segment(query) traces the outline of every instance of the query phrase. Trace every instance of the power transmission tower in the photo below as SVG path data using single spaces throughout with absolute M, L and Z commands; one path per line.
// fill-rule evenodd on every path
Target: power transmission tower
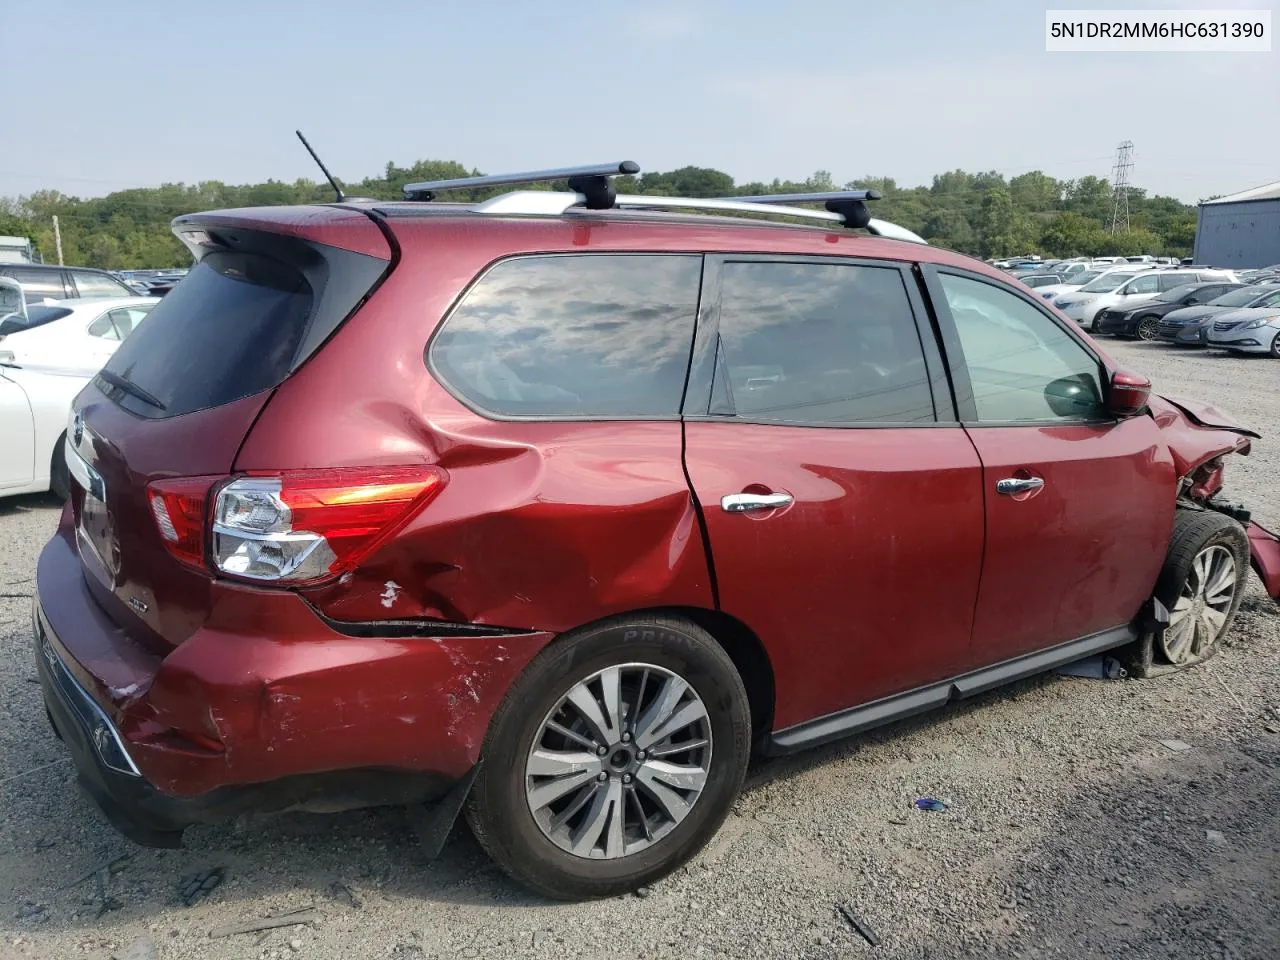
M 1113 187 L 1113 214 L 1110 228 L 1112 233 L 1129 232 L 1129 174 L 1133 164 L 1132 158 L 1134 146 L 1132 141 L 1126 140 L 1118 145 L 1111 176 Z

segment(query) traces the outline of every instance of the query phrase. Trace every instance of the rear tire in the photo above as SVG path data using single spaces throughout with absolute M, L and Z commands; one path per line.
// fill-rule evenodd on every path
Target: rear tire
M 652 882 L 686 862 L 717 832 L 739 792 L 748 764 L 752 726 L 747 692 L 730 658 L 709 634 L 691 623 L 671 617 L 615 619 L 561 639 L 540 653 L 513 685 L 493 717 L 482 755 L 481 767 L 468 802 L 467 818 L 478 841 L 510 877 L 543 895 L 561 900 L 613 896 Z M 650 739 L 672 723 L 665 737 Z
M 1248 577 L 1250 554 L 1246 533 L 1238 522 L 1220 513 L 1181 509 L 1176 512 L 1173 534 L 1166 561 L 1157 582 L 1155 597 L 1169 610 L 1170 622 L 1154 641 L 1151 673 L 1156 674 L 1187 668 L 1207 660 L 1217 652 L 1222 638 L 1229 630 L 1240 604 Z
M 1153 315 L 1147 315 L 1139 318 L 1136 329 L 1136 334 L 1139 340 L 1148 342 L 1152 342 L 1156 340 L 1159 326 L 1159 318 Z
M 70 479 L 65 457 L 65 444 L 66 436 L 65 432 L 57 439 L 51 459 L 50 470 L 50 491 L 60 500 L 64 501 L 69 498 L 70 484 Z

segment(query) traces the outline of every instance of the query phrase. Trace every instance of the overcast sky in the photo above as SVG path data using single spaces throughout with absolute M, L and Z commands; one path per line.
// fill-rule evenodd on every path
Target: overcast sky
M 170 181 L 220 180 L 235 183 L 319 176 L 292 134 L 300 126 L 339 178 L 353 181 L 417 159 L 454 159 L 489 172 L 625 159 L 657 171 L 691 164 L 722 169 L 741 182 L 830 170 L 838 182 L 877 173 L 914 186 L 945 170 L 1045 171 L 1060 178 L 1108 174 L 1117 143 L 1135 142 L 1134 184 L 1189 201 L 1280 180 L 1280 52 L 1243 54 L 1077 54 L 1044 52 L 1044 9 L 1109 5 L 1013 0 L 855 2 L 851 0 L 615 3 L 418 2 L 75 0 L 6 3 L 3 22 L 5 93 L 0 140 L 0 197 L 52 188 L 84 196 Z M 1166 0 L 1127 8 L 1266 8 L 1266 0 Z

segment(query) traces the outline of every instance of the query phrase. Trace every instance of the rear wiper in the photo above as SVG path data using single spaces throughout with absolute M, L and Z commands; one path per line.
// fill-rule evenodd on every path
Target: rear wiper
M 137 385 L 130 380 L 104 369 L 98 371 L 98 376 L 113 386 L 162 411 L 166 409 L 166 405 L 152 394 Z

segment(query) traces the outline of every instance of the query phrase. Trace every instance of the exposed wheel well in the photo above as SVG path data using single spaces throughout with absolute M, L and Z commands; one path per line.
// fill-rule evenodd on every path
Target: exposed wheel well
M 603 619 L 610 621 L 625 621 L 631 618 L 666 616 L 684 619 L 706 631 L 727 653 L 738 672 L 748 696 L 752 724 L 753 742 L 757 744 L 772 731 L 776 694 L 773 668 L 766 649 L 753 631 L 738 619 L 719 611 L 697 607 L 669 606 L 625 611 Z M 594 626 L 596 622 L 579 625 L 573 632 Z
M 739 672 L 750 701 L 753 732 L 753 739 L 757 742 L 772 730 L 776 695 L 774 673 L 767 651 L 755 633 L 741 621 L 721 611 L 691 607 L 668 608 L 670 613 L 687 618 L 706 631 L 725 649 Z

